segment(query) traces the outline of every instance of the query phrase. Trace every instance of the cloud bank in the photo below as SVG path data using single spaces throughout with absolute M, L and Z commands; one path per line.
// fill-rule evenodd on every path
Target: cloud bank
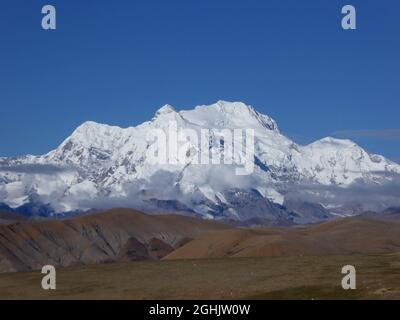
M 309 202 L 318 203 L 332 207 L 336 207 L 341 211 L 351 213 L 361 213 L 367 211 L 372 211 L 379 212 L 391 207 L 400 207 L 400 175 L 396 174 L 386 175 L 386 179 L 379 184 L 375 183 L 367 183 L 360 180 L 347 187 L 335 186 L 325 186 L 309 184 L 287 186 L 285 198 Z

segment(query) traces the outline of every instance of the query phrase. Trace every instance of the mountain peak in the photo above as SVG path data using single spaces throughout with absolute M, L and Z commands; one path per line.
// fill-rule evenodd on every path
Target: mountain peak
M 340 139 L 328 136 L 328 137 L 323 138 L 314 142 L 314 144 L 331 144 L 345 146 L 356 146 L 356 144 L 352 141 L 348 139 Z
M 112 126 L 105 124 L 98 123 L 93 121 L 86 121 L 76 128 L 72 135 L 72 136 L 76 137 L 83 136 L 87 136 L 98 135 L 115 130 L 121 130 L 122 128 L 116 126 Z
M 94 128 L 101 126 L 103 126 L 106 124 L 102 124 L 92 121 L 86 121 L 84 122 L 75 129 L 78 130 L 86 130 Z
M 176 111 L 174 107 L 168 104 L 166 104 L 156 111 L 155 116 L 157 116 L 171 113 L 175 113 Z
M 233 102 L 222 100 L 220 100 L 215 103 L 207 107 L 214 107 L 219 109 L 220 111 L 228 113 L 248 112 L 252 112 L 255 110 L 249 105 L 244 104 L 246 103 L 240 102 Z
M 98 123 L 93 121 L 86 121 L 76 128 L 73 132 L 58 148 L 65 151 L 64 148 L 70 149 L 72 144 L 78 144 L 79 146 L 92 147 L 106 148 L 111 150 L 113 146 L 121 137 L 125 132 L 129 133 L 130 128 L 125 129 L 118 126 L 113 126 L 105 124 Z
M 231 102 L 223 100 L 220 100 L 215 103 L 210 105 L 203 105 L 195 107 L 193 110 L 183 111 L 180 112 L 184 117 L 194 123 L 205 125 L 210 125 L 218 128 L 221 127 L 250 128 L 261 128 L 279 132 L 278 126 L 274 120 L 268 116 L 257 112 L 253 107 L 242 102 Z

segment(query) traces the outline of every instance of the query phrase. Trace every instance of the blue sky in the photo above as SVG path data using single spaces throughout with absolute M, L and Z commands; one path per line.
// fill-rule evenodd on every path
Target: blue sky
M 135 125 L 150 119 L 159 107 L 168 102 L 179 109 L 215 102 L 220 99 L 246 102 L 276 119 L 282 131 L 298 142 L 305 143 L 330 135 L 352 138 L 368 150 L 395 159 L 400 159 L 400 18 L 400 2 L 396 0 L 371 1 L 297 0 L 200 0 L 149 0 L 81 1 L 75 0 L 49 1 L 3 0 L 0 6 L 0 156 L 44 153 L 54 148 L 81 123 L 88 120 L 123 126 Z M 57 8 L 57 31 L 41 30 L 41 6 L 52 3 Z M 341 30 L 341 7 L 352 3 L 357 9 L 357 31 Z

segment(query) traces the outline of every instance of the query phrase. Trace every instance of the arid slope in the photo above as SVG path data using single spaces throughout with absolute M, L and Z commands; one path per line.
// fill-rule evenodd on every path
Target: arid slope
M 333 255 L 363 254 L 400 252 L 400 221 L 389 221 L 367 218 L 358 218 L 354 217 L 336 220 L 308 227 L 296 228 L 270 228 L 248 229 L 235 229 L 215 231 L 201 236 L 181 247 L 168 255 L 163 259 L 186 259 L 209 258 L 242 257 L 270 257 L 274 256 Z
M 159 259 L 180 246 L 206 232 L 228 228 L 224 224 L 175 215 L 147 215 L 130 209 L 114 209 L 106 212 L 64 220 L 32 221 L 17 222 L 0 225 L 0 272 L 23 271 L 40 268 L 47 263 L 57 266 L 66 266 L 80 264 L 94 264 L 107 262 L 152 259 Z

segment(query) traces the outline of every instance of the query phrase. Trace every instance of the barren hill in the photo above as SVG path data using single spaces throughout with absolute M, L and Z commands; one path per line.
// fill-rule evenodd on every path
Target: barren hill
M 361 218 L 345 218 L 308 227 L 296 228 L 273 228 L 220 230 L 203 235 L 169 254 L 163 259 L 183 259 L 239 257 L 299 256 L 308 255 L 342 255 L 359 253 L 361 254 L 395 252 L 400 252 L 400 222 Z
M 177 215 L 149 215 L 129 209 L 114 209 L 101 213 L 96 213 L 64 220 L 46 220 L 10 221 L 0 225 L 0 272 L 21 271 L 39 269 L 46 264 L 61 266 L 96 264 L 110 262 L 161 259 L 185 259 L 239 257 L 304 256 L 317 256 L 400 252 L 400 221 L 374 218 L 370 217 L 358 217 L 339 219 L 317 225 L 285 228 L 235 228 L 221 223 Z
M 216 230 L 221 230 L 229 227 L 219 223 L 175 215 L 147 215 L 130 209 L 114 209 L 106 212 L 65 220 L 31 221 L 16 222 L 0 225 L 0 272 L 21 271 L 40 268 L 47 263 L 57 266 L 66 266 L 80 264 L 92 264 L 117 261 L 152 259 L 158 259 L 169 253 L 179 246 L 204 233 Z

